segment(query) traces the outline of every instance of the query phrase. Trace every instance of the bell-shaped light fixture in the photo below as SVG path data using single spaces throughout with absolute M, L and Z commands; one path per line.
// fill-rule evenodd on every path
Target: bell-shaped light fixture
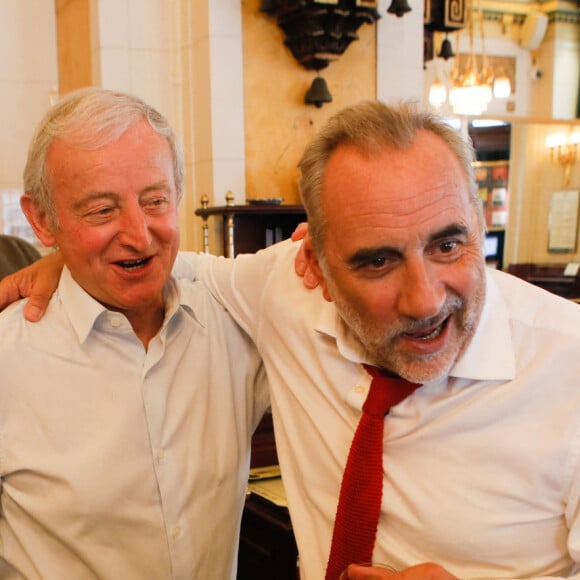
M 448 38 L 447 33 L 441 45 L 439 54 L 437 56 L 446 60 L 453 58 L 457 55 L 453 52 L 453 48 L 451 42 Z
M 412 10 L 407 1 L 408 0 L 392 0 L 391 4 L 387 10 L 387 13 L 394 14 L 398 17 L 402 17 L 406 13 Z
M 324 103 L 332 102 L 332 96 L 323 77 L 317 76 L 313 81 L 305 96 L 305 103 L 316 106 L 317 108 L 321 108 Z

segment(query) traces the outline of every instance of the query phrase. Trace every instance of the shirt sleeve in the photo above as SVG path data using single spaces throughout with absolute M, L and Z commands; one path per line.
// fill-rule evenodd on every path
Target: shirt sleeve
M 257 336 L 264 304 L 267 299 L 270 276 L 276 275 L 277 263 L 290 252 L 296 252 L 291 241 L 285 241 L 253 254 L 241 254 L 233 260 L 221 258 L 211 261 L 204 261 L 198 272 L 199 278 L 206 283 L 210 291 L 254 341 L 257 341 Z
M 567 540 L 568 546 L 568 551 L 572 559 L 576 564 L 575 570 L 576 574 L 569 577 L 580 580 L 580 432 L 577 430 L 570 460 L 569 478 L 570 484 L 568 496 L 567 495 L 564 515 L 566 520 L 569 531 Z
M 256 341 L 262 307 L 269 277 L 274 273 L 277 263 L 284 257 L 296 252 L 296 244 L 287 240 L 253 254 L 242 254 L 233 259 L 218 257 L 206 254 L 180 253 L 173 269 L 174 277 L 201 281 L 205 283 L 216 300 L 225 307 L 234 319 L 252 339 Z
M 531 578 L 528 580 L 554 580 L 564 577 L 570 580 L 580 580 L 580 433 L 577 433 L 573 448 L 574 452 L 571 457 L 567 480 L 571 482 L 568 495 L 567 495 L 564 515 L 568 527 L 567 548 L 572 560 L 576 565 L 568 572 L 575 572 L 561 576 L 544 576 Z M 517 578 L 513 580 L 521 580 Z
M 206 261 L 217 259 L 217 257 L 207 254 L 200 254 L 192 252 L 179 252 L 173 265 L 172 274 L 176 279 L 183 279 L 193 281 L 197 280 L 197 270 L 199 265 Z

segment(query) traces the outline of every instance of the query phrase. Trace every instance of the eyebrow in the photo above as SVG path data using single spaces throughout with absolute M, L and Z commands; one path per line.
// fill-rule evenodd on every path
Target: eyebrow
M 171 186 L 169 181 L 164 179 L 157 182 L 151 184 L 145 187 L 140 191 L 140 195 L 154 191 L 158 191 L 158 190 L 167 192 L 171 192 Z
M 459 236 L 467 236 L 469 231 L 466 225 L 462 223 L 453 223 L 449 225 L 429 236 L 428 241 L 431 242 L 442 239 L 450 237 Z
M 363 248 L 358 250 L 351 256 L 347 259 L 347 265 L 351 268 L 355 268 L 363 264 L 367 264 L 377 258 L 388 256 L 396 257 L 400 257 L 402 254 L 401 250 L 393 246 L 384 245 L 382 246 Z M 438 240 L 460 236 L 468 236 L 468 229 L 466 225 L 462 223 L 452 223 L 433 233 L 428 237 L 427 244 L 428 245 Z

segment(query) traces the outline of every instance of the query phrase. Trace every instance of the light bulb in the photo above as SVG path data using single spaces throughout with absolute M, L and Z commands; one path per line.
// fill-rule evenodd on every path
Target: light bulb
M 493 94 L 495 98 L 506 98 L 510 96 L 511 92 L 511 86 L 510 79 L 505 75 L 500 75 L 494 79 L 493 86 Z
M 439 107 L 444 104 L 447 98 L 447 90 L 444 84 L 437 78 L 432 85 L 429 92 L 429 101 L 431 105 L 435 107 Z

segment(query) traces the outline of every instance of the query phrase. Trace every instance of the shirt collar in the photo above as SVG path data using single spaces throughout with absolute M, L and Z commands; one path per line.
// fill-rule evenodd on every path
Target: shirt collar
M 507 380 L 515 377 L 515 357 L 508 310 L 499 290 L 488 269 L 486 267 L 486 295 L 482 312 L 478 326 L 469 346 L 451 370 L 449 376 L 479 380 Z M 315 330 L 336 340 L 337 347 L 341 355 L 354 362 L 369 362 L 361 344 L 345 324 L 339 315 L 333 303 L 325 302 L 320 309 L 318 318 L 315 324 Z
M 87 293 L 73 278 L 69 269 L 65 266 L 61 276 L 58 288 L 60 300 L 80 343 L 84 343 L 98 319 L 111 313 L 108 309 Z M 164 289 L 164 298 L 166 305 L 166 312 L 163 327 L 167 325 L 169 321 L 178 311 L 182 311 L 195 320 L 202 326 L 206 327 L 205 311 L 204 307 L 194 310 L 186 299 L 187 292 L 182 292 L 180 285 L 171 277 Z
M 453 368 L 450 374 L 455 377 L 485 380 L 507 380 L 515 378 L 516 363 L 508 308 L 495 281 L 492 276 L 492 271 L 486 267 L 486 295 L 482 312 L 478 326 L 471 342 L 465 352 Z

